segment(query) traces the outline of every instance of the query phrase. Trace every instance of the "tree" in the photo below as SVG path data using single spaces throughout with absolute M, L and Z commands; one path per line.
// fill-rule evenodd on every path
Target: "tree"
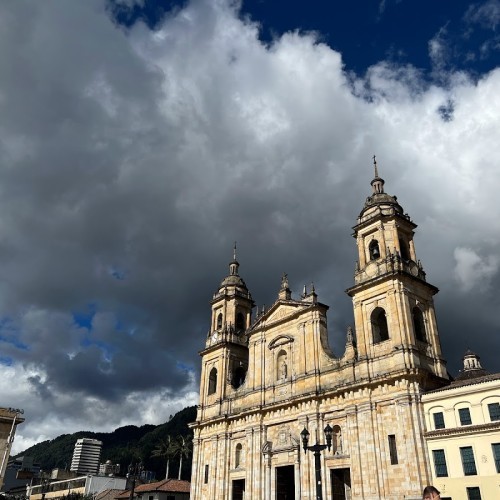
M 178 447 L 176 442 L 172 440 L 170 435 L 167 435 L 166 439 L 160 442 L 152 452 L 152 457 L 165 457 L 167 461 L 165 479 L 169 479 L 169 467 L 170 461 L 177 453 Z
M 188 459 L 191 455 L 192 449 L 192 436 L 179 436 L 177 443 L 177 452 L 180 458 L 178 478 L 180 481 L 181 477 L 183 459 L 184 458 Z

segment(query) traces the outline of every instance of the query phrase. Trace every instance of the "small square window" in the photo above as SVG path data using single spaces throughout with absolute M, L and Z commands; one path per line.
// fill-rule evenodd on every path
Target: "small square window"
M 467 487 L 467 494 L 468 500 L 481 500 L 480 488 L 478 487 Z
M 491 421 L 499 421 L 500 419 L 500 403 L 491 403 L 489 404 L 488 405 L 488 409 Z
M 437 412 L 433 414 L 434 424 L 435 429 L 443 429 L 445 428 L 444 417 L 442 412 Z
M 470 412 L 469 408 L 461 408 L 458 410 L 459 414 L 460 423 L 462 426 L 466 425 L 470 425 L 472 424 Z

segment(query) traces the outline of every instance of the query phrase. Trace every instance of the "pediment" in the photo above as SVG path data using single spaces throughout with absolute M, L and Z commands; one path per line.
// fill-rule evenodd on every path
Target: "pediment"
M 271 323 L 282 320 L 294 314 L 298 311 L 298 306 L 294 305 L 284 304 L 279 302 L 275 304 L 275 307 L 271 308 L 265 316 L 266 323 Z

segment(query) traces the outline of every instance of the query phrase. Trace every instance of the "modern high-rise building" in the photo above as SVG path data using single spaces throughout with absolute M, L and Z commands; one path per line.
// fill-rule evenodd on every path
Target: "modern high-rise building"
M 78 474 L 95 474 L 99 471 L 101 449 L 103 444 L 101 441 L 87 438 L 77 439 L 74 450 L 70 470 Z
M 387 194 L 375 163 L 375 176 L 371 182 L 372 192 L 365 201 L 353 230 L 358 259 L 354 274 L 354 284 L 347 291 L 353 304 L 355 326 L 347 330 L 344 352 L 337 356 L 328 345 L 327 306 L 321 302 L 313 286 L 294 298 L 285 274 L 274 304 L 267 310 L 253 314 L 254 302 L 245 282 L 240 276 L 236 255 L 229 265 L 229 275 L 222 280 L 211 301 L 212 317 L 202 356 L 200 402 L 194 425 L 192 482 L 191 495 L 198 500 L 208 499 L 255 500 L 332 498 L 340 500 L 357 499 L 381 500 L 420 499 L 422 490 L 432 480 L 424 437 L 425 423 L 421 394 L 449 383 L 445 362 L 442 356 L 433 299 L 438 289 L 428 282 L 415 245 L 415 224 L 394 196 Z

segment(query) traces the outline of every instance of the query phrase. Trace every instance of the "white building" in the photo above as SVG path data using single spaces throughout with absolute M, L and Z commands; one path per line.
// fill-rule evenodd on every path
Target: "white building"
M 450 385 L 422 395 L 427 431 L 424 436 L 427 444 L 433 478 L 432 483 L 441 491 L 441 498 L 476 500 L 500 499 L 500 373 L 489 374 L 482 368 L 478 356 L 469 350 L 464 357 L 464 368 Z
M 127 481 L 126 478 L 111 477 L 103 476 L 85 475 L 85 476 L 51 482 L 45 486 L 41 485 L 36 485 L 28 488 L 28 494 L 29 500 L 52 500 L 68 498 L 70 495 L 79 494 L 86 496 L 92 495 L 94 497 L 106 490 L 112 489 L 115 490 L 125 490 Z
M 103 443 L 98 440 L 84 438 L 82 439 L 78 439 L 75 446 L 72 460 L 70 470 L 78 474 L 95 474 L 99 471 L 101 449 Z

